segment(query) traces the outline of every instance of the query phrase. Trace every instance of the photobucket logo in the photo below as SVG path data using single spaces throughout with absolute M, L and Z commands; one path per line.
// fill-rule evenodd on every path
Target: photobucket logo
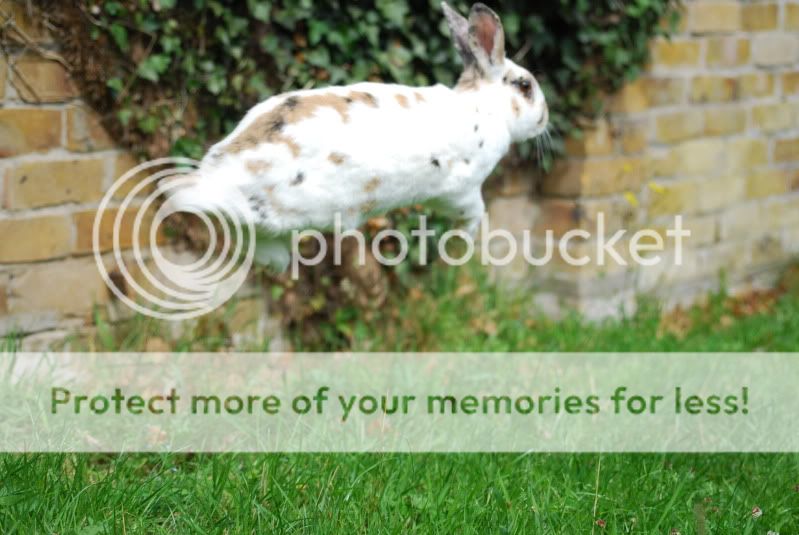
M 531 230 L 524 230 L 520 244 L 517 236 L 505 229 L 491 229 L 488 214 L 483 217 L 478 234 L 479 242 L 468 232 L 458 229 L 447 231 L 437 240 L 437 253 L 446 265 L 461 266 L 473 259 L 479 248 L 482 264 L 486 266 L 502 267 L 510 265 L 521 254 L 529 265 L 540 267 L 553 261 L 556 251 L 566 265 L 581 267 L 594 262 L 603 267 L 611 260 L 621 266 L 629 266 L 628 258 L 636 265 L 650 267 L 662 263 L 663 257 L 657 252 L 665 252 L 667 239 L 674 242 L 674 265 L 682 267 L 684 239 L 691 237 L 691 231 L 683 226 L 683 216 L 675 216 L 673 228 L 667 228 L 664 235 L 653 229 L 642 229 L 632 233 L 625 247 L 621 245 L 629 230 L 622 229 L 609 236 L 606 232 L 605 214 L 600 212 L 596 218 L 596 234 L 584 229 L 571 229 L 557 239 L 553 230 L 547 230 L 543 239 L 544 250 L 541 255 L 533 251 L 533 239 Z M 297 280 L 301 266 L 316 266 L 328 255 L 328 243 L 323 234 L 317 230 L 293 231 L 291 242 L 291 277 Z M 381 265 L 397 266 L 407 259 L 410 249 L 408 236 L 396 230 L 386 229 L 378 233 L 371 242 L 371 253 Z M 342 230 L 342 216 L 335 214 L 333 244 L 334 264 L 342 265 L 342 244 L 344 239 L 355 239 L 358 244 L 358 265 L 365 265 L 367 239 L 360 230 Z M 411 238 L 417 240 L 419 265 L 427 265 L 429 260 L 428 238 L 436 239 L 436 232 L 428 228 L 426 216 L 422 215 L 419 220 L 420 226 L 411 232 Z M 595 254 L 575 256 L 569 247 L 579 240 L 592 244 Z M 302 254 L 300 244 L 309 239 L 315 240 L 318 246 L 313 256 L 307 257 Z M 466 247 L 458 257 L 450 255 L 448 244 L 457 237 Z M 383 255 L 383 242 L 393 240 L 397 254 L 390 258 Z M 497 256 L 491 250 L 498 243 L 504 245 L 504 254 Z
M 206 314 L 230 299 L 245 282 L 255 254 L 255 229 L 244 211 L 247 204 L 244 194 L 235 190 L 209 198 L 193 198 L 191 192 L 199 162 L 186 158 L 164 158 L 141 164 L 127 172 L 114 183 L 101 202 L 93 226 L 93 251 L 97 266 L 107 286 L 120 301 L 141 314 L 165 320 L 185 320 Z M 166 218 L 177 212 L 194 214 L 204 224 L 208 237 L 208 248 L 201 257 L 185 263 L 167 258 L 159 247 L 159 230 Z M 112 277 L 107 268 L 104 249 L 109 248 L 103 241 L 110 225 L 111 251 L 118 270 Z M 131 255 L 135 273 L 128 267 L 125 257 Z

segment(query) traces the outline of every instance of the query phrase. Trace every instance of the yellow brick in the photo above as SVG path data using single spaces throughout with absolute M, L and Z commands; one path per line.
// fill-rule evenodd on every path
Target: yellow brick
M 759 66 L 769 67 L 792 64 L 799 60 L 799 37 L 793 33 L 768 32 L 768 33 L 757 34 L 753 37 L 752 44 L 752 59 L 755 64 Z
M 14 280 L 13 292 L 14 298 L 10 304 L 11 312 L 17 314 L 39 312 L 56 312 L 64 316 L 89 316 L 94 305 L 106 302 L 108 298 L 108 292 L 93 258 L 85 258 L 55 263 L 39 264 L 28 269 L 20 276 Z
M 496 221 L 496 228 L 502 228 L 507 230 L 515 235 L 521 235 L 525 230 L 529 230 L 533 226 L 535 209 L 533 202 L 528 198 L 520 197 L 492 199 L 487 208 L 493 225 Z M 512 217 L 514 213 L 519 213 L 530 214 L 530 217 Z
M 776 141 L 775 145 L 774 158 L 776 162 L 788 162 L 799 161 L 799 138 L 792 138 L 790 139 L 780 139 Z
M 667 215 L 694 213 L 697 209 L 698 191 L 698 185 L 696 181 L 690 180 L 684 180 L 682 181 L 659 184 L 657 191 L 653 191 L 650 197 L 650 201 L 648 214 L 650 218 L 655 218 Z
M 88 152 L 112 148 L 114 145 L 112 140 L 103 126 L 100 117 L 96 113 L 84 106 L 73 106 L 68 109 L 66 116 L 67 140 L 67 148 L 74 152 Z
M 700 76 L 693 79 L 691 90 L 691 101 L 696 103 L 715 102 L 727 102 L 735 100 L 738 94 L 738 83 L 736 79 L 732 77 L 706 76 Z
M 711 215 L 705 215 L 703 216 L 692 216 L 685 219 L 683 223 L 685 228 L 691 231 L 690 245 L 694 247 L 711 244 L 716 241 L 717 225 L 715 216 Z
M 69 252 L 71 243 L 71 228 L 70 219 L 66 216 L 44 216 L 25 219 L 0 219 L 0 246 L 0 263 L 35 261 L 64 256 Z
M 738 94 L 740 98 L 755 98 L 775 95 L 775 90 L 774 77 L 772 74 L 760 73 L 754 73 L 741 76 L 738 81 Z
M 657 140 L 663 143 L 671 143 L 697 137 L 703 133 L 704 127 L 704 122 L 702 114 L 694 111 L 672 113 L 658 116 L 656 122 Z
M 558 162 L 552 172 L 545 176 L 543 183 L 543 188 L 545 193 L 557 195 L 599 195 L 639 189 L 645 175 L 645 166 L 643 160 L 636 158 L 616 158 L 610 159 L 577 161 L 572 159 Z
M 646 89 L 649 99 L 650 106 L 667 106 L 682 103 L 684 100 L 686 80 L 682 78 L 672 78 L 658 77 L 656 78 L 649 78 L 645 80 Z
M 565 145 L 566 151 L 568 155 L 581 157 L 588 156 L 592 156 L 607 155 L 612 153 L 613 147 L 609 125 L 606 120 L 600 119 L 590 128 L 584 129 L 580 138 L 573 137 L 566 140 Z
M 649 106 L 649 102 L 647 88 L 645 81 L 640 79 L 634 82 L 626 84 L 617 94 L 612 97 L 610 104 L 610 111 L 618 113 L 632 113 L 646 111 Z
M 93 230 L 97 211 L 85 211 L 74 214 L 77 241 L 73 252 L 80 254 L 93 252 Z M 107 251 L 112 249 L 114 241 L 114 230 L 115 220 L 119 212 L 115 208 L 104 211 L 100 221 L 99 244 L 101 251 Z M 134 239 L 133 233 L 134 223 L 137 214 L 134 208 L 130 208 L 120 219 L 118 242 L 120 248 L 125 249 L 132 247 Z M 140 246 L 149 245 L 149 237 L 154 214 L 152 210 L 142 217 L 139 240 Z
M 794 110 L 790 103 L 782 103 L 778 104 L 772 104 L 756 106 L 752 109 L 754 126 L 759 129 L 768 132 L 772 132 L 789 128 L 794 127 Z
M 786 5 L 785 28 L 789 30 L 799 30 L 799 3 L 790 3 Z
M 743 65 L 749 62 L 751 53 L 749 40 L 735 37 L 715 37 L 708 39 L 707 50 L 707 57 L 706 62 L 708 67 L 733 67 Z
M 779 9 L 777 3 L 753 3 L 753 4 L 743 4 L 741 14 L 742 28 L 747 31 L 759 31 L 775 29 L 777 28 Z
M 127 197 L 129 193 L 145 179 L 157 170 L 152 168 L 149 172 L 146 172 L 129 177 L 116 188 L 113 198 L 116 200 L 122 200 Z M 113 179 L 115 184 L 119 180 L 129 171 L 135 167 L 140 163 L 131 153 L 122 153 L 116 159 Z M 141 189 L 136 196 L 145 197 L 156 189 L 156 184 L 153 183 Z
M 60 110 L 28 108 L 16 108 L 12 109 L 0 109 L 0 158 L 8 157 L 55 148 L 60 145 L 62 126 L 62 114 Z
M 0 7 L 5 11 L 5 5 L 10 4 L 11 10 L 11 18 L 17 28 L 35 43 L 45 43 L 50 41 L 51 37 L 44 23 L 44 19 L 32 3 L 12 0 L 11 2 L 0 3 Z
M 741 22 L 741 12 L 739 3 L 730 1 L 721 1 L 717 2 L 695 2 L 688 5 L 688 30 L 695 33 L 704 33 L 727 32 L 739 30 Z
M 625 122 L 614 125 L 614 135 L 619 138 L 622 150 L 626 154 L 636 154 L 641 152 L 647 147 L 646 130 L 646 122 Z
M 672 177 L 677 174 L 678 163 L 673 154 L 674 154 L 672 150 L 664 154 L 654 154 L 649 156 L 648 163 L 648 170 L 654 178 Z
M 765 205 L 763 210 L 764 222 L 765 226 L 771 229 L 789 228 L 799 226 L 799 197 L 791 195 L 787 197 L 777 198 Z
M 26 102 L 33 103 L 46 103 L 63 102 L 78 97 L 78 91 L 65 67 L 56 61 L 45 59 L 33 53 L 29 53 L 16 60 L 14 69 L 12 73 L 11 81 L 20 97 Z
M 740 173 L 744 170 L 749 170 L 768 163 L 768 147 L 767 142 L 763 139 L 735 139 L 730 141 L 725 152 L 724 162 L 726 163 L 726 170 L 730 173 Z
M 701 180 L 698 184 L 698 210 L 702 213 L 706 213 L 716 211 L 724 207 L 733 205 L 743 200 L 745 196 L 746 183 L 743 177 L 734 175 Z
M 695 66 L 699 64 L 700 56 L 700 44 L 696 41 L 668 41 L 664 39 L 659 39 L 652 45 L 653 49 L 652 52 L 654 64 L 666 67 L 676 67 Z
M 746 111 L 735 107 L 728 108 L 716 108 L 705 111 L 704 133 L 709 136 L 719 136 L 742 132 L 746 127 Z
M 782 84 L 783 94 L 788 95 L 794 95 L 799 94 L 799 72 L 790 72 L 782 75 Z
M 782 170 L 766 170 L 754 172 L 747 177 L 747 197 L 752 199 L 772 196 L 787 193 L 789 185 L 787 173 Z
M 760 222 L 762 216 L 760 208 L 755 202 L 730 207 L 719 219 L 719 236 L 722 242 L 738 240 L 743 236 L 749 236 L 756 235 L 762 232 L 763 227 Z
M 552 198 L 548 199 L 541 199 L 537 204 L 538 210 L 538 214 L 535 220 L 533 229 L 535 234 L 543 236 L 548 231 L 552 231 L 557 236 L 562 236 L 567 232 L 574 229 L 586 229 L 588 222 L 588 218 L 582 204 L 574 200 Z M 497 225 L 497 228 L 506 228 L 506 226 Z M 491 221 L 495 220 L 492 216 Z
M 6 174 L 5 190 L 6 200 L 6 207 L 12 209 L 33 208 L 61 204 L 69 202 L 83 203 L 97 201 L 102 197 L 102 184 L 105 171 L 105 162 L 101 159 L 87 159 L 23 163 L 11 168 Z
M 679 175 L 696 176 L 706 176 L 709 174 L 717 172 L 725 157 L 727 157 L 725 144 L 721 140 L 715 139 L 700 139 L 685 142 L 675 148 L 672 153 L 671 157 L 675 159 L 675 174 Z

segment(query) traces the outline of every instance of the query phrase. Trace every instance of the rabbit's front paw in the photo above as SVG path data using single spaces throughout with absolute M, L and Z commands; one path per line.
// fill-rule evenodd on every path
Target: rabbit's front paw
M 473 237 L 477 234 L 485 212 L 485 204 L 479 190 L 449 203 L 446 211 L 453 216 L 456 221 L 457 228 L 463 230 Z

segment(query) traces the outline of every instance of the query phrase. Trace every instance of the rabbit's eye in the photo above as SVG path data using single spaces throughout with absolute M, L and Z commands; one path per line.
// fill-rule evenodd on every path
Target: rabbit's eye
M 529 79 L 521 78 L 514 82 L 514 83 L 524 95 L 525 97 L 530 98 L 532 95 L 532 83 Z

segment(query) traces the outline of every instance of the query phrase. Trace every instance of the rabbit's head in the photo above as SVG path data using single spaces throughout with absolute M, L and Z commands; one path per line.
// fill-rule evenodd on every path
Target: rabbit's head
M 544 95 L 533 75 L 527 70 L 505 57 L 505 34 L 500 18 L 489 8 L 481 3 L 474 4 L 467 20 L 444 1 L 442 7 L 452 34 L 454 44 L 464 63 L 464 71 L 455 90 L 480 92 L 489 100 L 492 108 L 507 116 L 509 130 L 514 141 L 523 141 L 534 137 L 544 132 L 547 126 L 549 114 Z

